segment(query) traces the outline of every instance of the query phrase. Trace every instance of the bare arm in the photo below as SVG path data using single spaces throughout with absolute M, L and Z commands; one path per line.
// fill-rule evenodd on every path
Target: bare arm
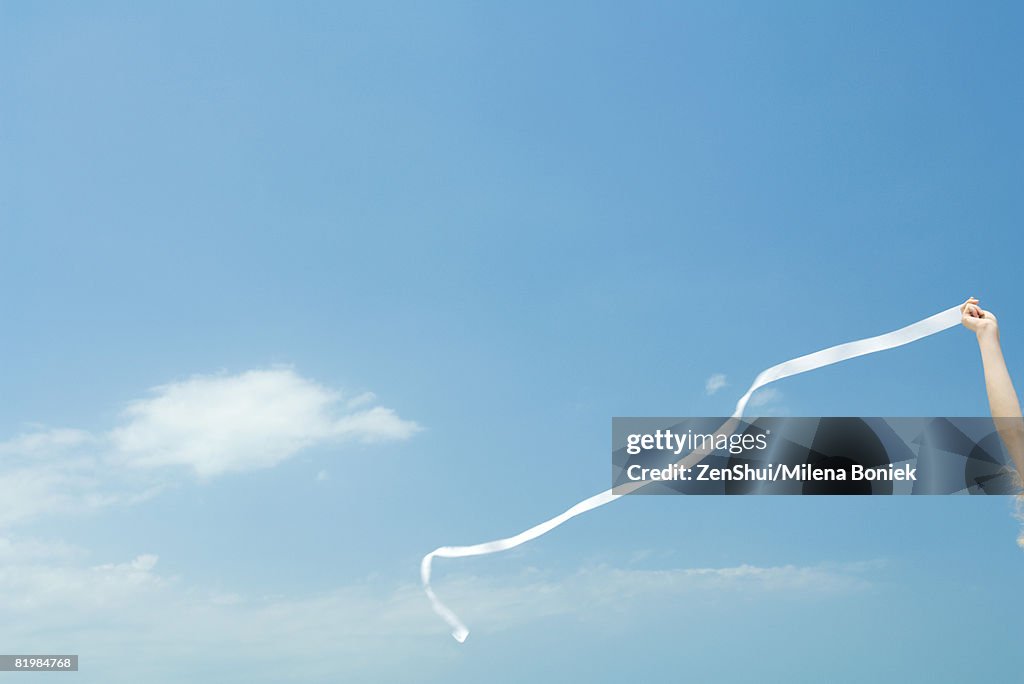
M 980 308 L 978 300 L 971 298 L 961 307 L 964 326 L 976 333 L 984 367 L 984 375 L 990 410 L 996 425 L 997 430 L 1021 477 L 1024 481 L 1024 422 L 1019 401 L 1002 353 L 997 319 L 993 314 Z

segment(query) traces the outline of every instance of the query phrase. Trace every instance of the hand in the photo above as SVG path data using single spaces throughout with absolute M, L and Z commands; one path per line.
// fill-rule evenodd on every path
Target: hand
M 993 334 L 998 335 L 998 323 L 996 318 L 992 312 L 981 309 L 979 302 L 976 298 L 971 297 L 960 307 L 962 315 L 962 323 L 965 327 L 974 332 L 980 337 Z

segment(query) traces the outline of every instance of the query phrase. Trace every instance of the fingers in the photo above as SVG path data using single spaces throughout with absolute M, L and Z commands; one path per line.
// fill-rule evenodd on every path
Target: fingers
M 979 318 L 983 318 L 985 312 L 978 306 L 979 300 L 973 297 L 969 297 L 961 307 L 961 311 L 964 317 Z

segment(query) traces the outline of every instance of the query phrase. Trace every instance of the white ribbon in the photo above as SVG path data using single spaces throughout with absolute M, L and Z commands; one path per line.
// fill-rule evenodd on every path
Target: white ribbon
M 761 372 L 737 403 L 730 423 L 742 417 L 747 403 L 754 392 L 771 382 L 857 357 L 905 345 L 960 324 L 962 310 L 957 306 L 897 330 L 877 336 L 845 343 L 780 363 Z M 430 585 L 432 560 L 436 557 L 447 558 L 458 558 L 490 554 L 511 549 L 541 536 L 569 520 L 624 496 L 609 489 L 579 502 L 561 514 L 510 537 L 469 546 L 442 546 L 425 555 L 421 562 L 421 577 L 424 589 L 436 613 L 446 621 L 452 630 L 452 635 L 460 644 L 468 637 L 469 631 L 459 618 L 436 596 Z M 683 459 L 692 463 L 695 456 L 698 462 L 706 453 L 698 454 L 694 452 Z M 628 490 L 643 487 L 646 483 L 640 482 Z

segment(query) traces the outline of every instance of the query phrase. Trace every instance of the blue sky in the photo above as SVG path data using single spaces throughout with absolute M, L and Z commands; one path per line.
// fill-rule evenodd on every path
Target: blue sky
M 1024 306 L 1020 301 L 1021 9 L 1012 4 L 641 3 L 491 4 L 55 3 L 0 2 L 0 354 L 0 479 L 10 494 L 0 513 L 1 651 L 80 652 L 83 681 L 431 681 L 459 682 L 653 679 L 863 681 L 864 677 L 940 681 L 1017 676 L 1024 558 L 1007 498 L 815 499 L 632 497 L 578 519 L 531 545 L 494 558 L 436 562 L 437 588 L 475 631 L 465 646 L 455 645 L 416 588 L 419 556 L 440 544 L 472 543 L 514 533 L 609 485 L 609 419 L 616 415 L 725 415 L 758 370 L 807 351 L 900 327 L 976 295 L 999 316 L 1011 372 L 1024 364 Z M 767 410 L 790 415 L 984 415 L 987 410 L 975 341 L 956 329 L 905 348 L 781 382 Z M 229 410 L 265 396 L 282 403 L 268 413 Z M 704 383 L 719 372 L 729 384 L 709 397 Z

